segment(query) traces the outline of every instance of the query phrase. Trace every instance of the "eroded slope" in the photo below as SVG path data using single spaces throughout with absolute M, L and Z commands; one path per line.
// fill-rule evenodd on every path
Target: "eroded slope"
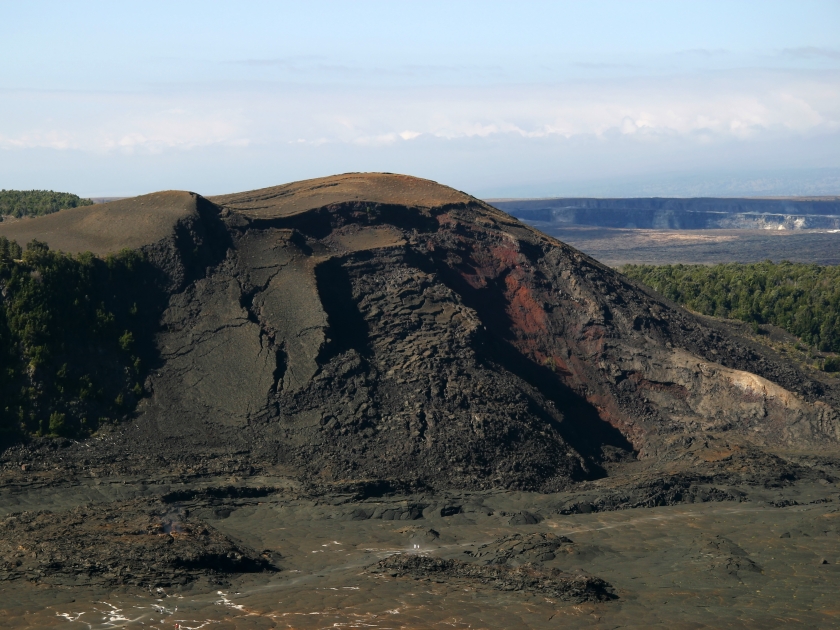
M 606 466 L 639 456 L 655 461 L 677 461 L 699 440 L 723 440 L 731 451 L 741 444 L 788 448 L 836 444 L 839 436 L 835 396 L 792 366 L 703 321 L 569 247 L 464 194 L 426 180 L 387 174 L 349 174 L 207 200 L 195 196 L 195 212 L 182 217 L 179 204 L 161 213 L 177 218 L 165 231 L 143 233 L 143 248 L 167 276 L 169 296 L 157 338 L 158 363 L 152 368 L 135 422 L 99 448 L 102 454 L 118 452 L 146 461 L 182 461 L 197 471 L 235 460 L 237 469 L 279 467 L 316 485 L 359 480 L 409 487 L 524 488 L 556 491 L 574 482 L 604 475 Z
M 416 480 L 431 484 L 557 489 L 573 481 L 603 474 L 603 464 L 637 455 L 669 458 L 698 435 L 713 433 L 776 447 L 837 441 L 836 410 L 824 401 L 821 385 L 641 288 L 589 258 L 470 197 L 424 180 L 378 174 L 341 176 L 217 198 L 232 243 L 223 261 L 169 302 L 160 339 L 163 364 L 149 384 L 152 394 L 134 430 L 137 441 L 162 438 L 186 451 L 198 443 L 211 450 L 232 450 L 291 467 L 320 482 L 357 478 Z

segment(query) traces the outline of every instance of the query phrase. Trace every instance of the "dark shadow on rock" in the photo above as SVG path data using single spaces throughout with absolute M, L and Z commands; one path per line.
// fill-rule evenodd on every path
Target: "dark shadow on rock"
M 622 433 L 600 417 L 596 408 L 583 398 L 561 382 L 555 373 L 547 367 L 538 365 L 522 354 L 508 342 L 488 335 L 488 340 L 482 347 L 484 358 L 490 362 L 498 364 L 523 379 L 554 403 L 564 416 L 563 422 L 559 423 L 547 413 L 543 411 L 543 418 L 550 423 L 575 450 L 595 464 L 600 464 L 603 460 L 602 446 L 610 446 L 631 453 L 635 450 Z M 597 470 L 592 471 L 597 477 L 606 473 L 597 465 Z
M 460 272 L 441 259 L 430 261 L 417 255 L 413 262 L 419 267 L 438 274 L 446 285 L 460 296 L 465 305 L 475 310 L 485 327 L 477 352 L 478 356 L 489 363 L 498 365 L 526 381 L 548 399 L 563 413 L 564 419 L 562 423 L 558 422 L 536 404 L 532 407 L 575 449 L 594 464 L 593 474 L 597 476 L 606 475 L 599 464 L 603 459 L 602 446 L 608 445 L 630 453 L 634 452 L 633 447 L 621 432 L 603 419 L 594 406 L 562 382 L 554 371 L 546 366 L 539 365 L 516 349 L 512 344 L 514 324 L 504 308 L 498 306 L 507 302 L 504 292 L 504 274 L 488 282 L 484 288 L 476 289 L 466 281 Z M 465 261 L 460 265 L 469 266 Z
M 175 227 L 175 247 L 180 256 L 185 270 L 184 285 L 205 277 L 208 269 L 217 265 L 224 259 L 228 251 L 232 246 L 231 236 L 221 217 L 219 208 L 199 195 L 197 202 L 198 221 L 182 221 Z
M 438 223 L 432 214 L 421 209 L 394 205 L 373 203 L 361 201 L 338 203 L 300 213 L 292 216 L 268 219 L 252 219 L 248 225 L 254 229 L 277 228 L 294 229 L 311 238 L 322 239 L 329 235 L 333 230 L 348 224 L 358 224 L 364 226 L 371 226 L 387 224 L 409 231 L 430 232 L 438 229 Z
M 368 326 L 359 310 L 352 293 L 351 281 L 347 272 L 342 265 L 342 259 L 333 258 L 322 263 L 315 268 L 315 274 L 317 290 L 328 321 L 328 340 L 316 361 L 321 365 L 327 363 L 331 358 L 349 350 L 354 350 L 364 357 L 370 355 Z

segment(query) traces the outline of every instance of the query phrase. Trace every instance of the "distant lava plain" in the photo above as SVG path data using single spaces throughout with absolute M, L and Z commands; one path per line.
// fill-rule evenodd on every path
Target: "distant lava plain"
M 353 173 L 208 198 L 189 192 L 162 192 L 0 225 L 0 234 L 23 244 L 36 237 L 55 250 L 103 255 L 127 248 L 140 251 L 155 270 L 160 305 L 154 313 L 154 342 L 141 400 L 130 418 L 83 441 L 36 437 L 7 448 L 2 457 L 6 504 L 37 507 L 19 497 L 35 488 L 80 486 L 120 478 L 128 489 L 93 502 L 125 501 L 127 517 L 156 523 L 148 535 L 175 536 L 167 523 L 200 519 L 183 535 L 184 555 L 164 555 L 170 570 L 126 569 L 106 584 L 184 584 L 225 556 L 226 574 L 283 568 L 283 563 L 240 532 L 215 533 L 203 548 L 202 529 L 232 501 L 268 501 L 271 495 L 356 503 L 340 518 L 418 521 L 467 513 L 466 493 L 566 497 L 552 507 L 509 510 L 506 523 L 537 528 L 548 514 L 586 514 L 627 508 L 747 500 L 734 486 L 782 488 L 803 480 L 832 488 L 840 428 L 840 386 L 812 379 L 791 362 L 721 322 L 694 315 L 587 256 L 467 194 L 424 179 L 384 173 Z M 473 559 L 383 564 L 371 574 L 419 579 L 439 571 L 442 581 L 515 584 L 510 589 L 612 604 L 608 582 L 564 577 L 539 563 L 559 558 L 563 540 L 542 538 L 553 547 L 514 573 L 472 569 Z M 73 529 L 65 512 L 86 502 L 82 495 L 50 502 L 56 518 L 20 516 L 0 538 L 38 522 L 59 539 Z M 47 580 L 65 569 L 14 573 L 13 550 L 5 553 L 7 579 Z M 101 565 L 73 575 L 110 575 L 120 553 L 108 552 Z M 115 517 L 104 508 L 93 508 L 85 524 Z M 431 528 L 422 543 L 431 550 L 442 532 Z M 366 507 L 364 501 L 397 501 L 393 506 Z M 49 552 L 70 559 L 73 548 Z

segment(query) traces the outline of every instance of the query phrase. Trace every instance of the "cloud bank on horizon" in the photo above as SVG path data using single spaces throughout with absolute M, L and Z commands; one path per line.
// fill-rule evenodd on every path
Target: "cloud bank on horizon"
M 840 194 L 840 3 L 836 2 L 514 2 L 406 3 L 378 2 L 247 3 L 209 2 L 152 3 L 38 2 L 0 4 L 0 19 L 16 27 L 0 43 L 0 188 L 59 188 L 90 195 L 133 194 L 171 187 L 213 194 L 264 186 L 337 172 L 382 170 L 428 177 L 484 197 L 574 195 Z

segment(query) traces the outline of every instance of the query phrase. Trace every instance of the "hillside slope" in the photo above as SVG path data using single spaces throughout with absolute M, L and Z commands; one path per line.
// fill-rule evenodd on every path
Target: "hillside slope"
M 718 329 L 597 262 L 473 197 L 427 180 L 392 174 L 348 174 L 208 199 L 188 193 L 161 193 L 27 221 L 26 234 L 59 249 L 105 252 L 116 247 L 141 247 L 165 275 L 169 301 L 161 307 L 157 352 L 135 420 L 96 447 L 104 460 L 124 453 L 121 463 L 181 460 L 200 468 L 234 460 L 247 467 L 278 466 L 314 484 L 373 479 L 440 487 L 558 489 L 577 481 L 602 476 L 609 465 L 638 457 L 652 461 L 676 461 L 695 441 L 725 438 L 732 448 L 798 448 L 837 443 L 840 435 L 836 396 L 789 364 L 723 329 Z M 0 235 L 19 239 L 25 232 L 14 233 L 0 224 Z M 62 216 L 72 217 L 62 229 L 54 223 Z

